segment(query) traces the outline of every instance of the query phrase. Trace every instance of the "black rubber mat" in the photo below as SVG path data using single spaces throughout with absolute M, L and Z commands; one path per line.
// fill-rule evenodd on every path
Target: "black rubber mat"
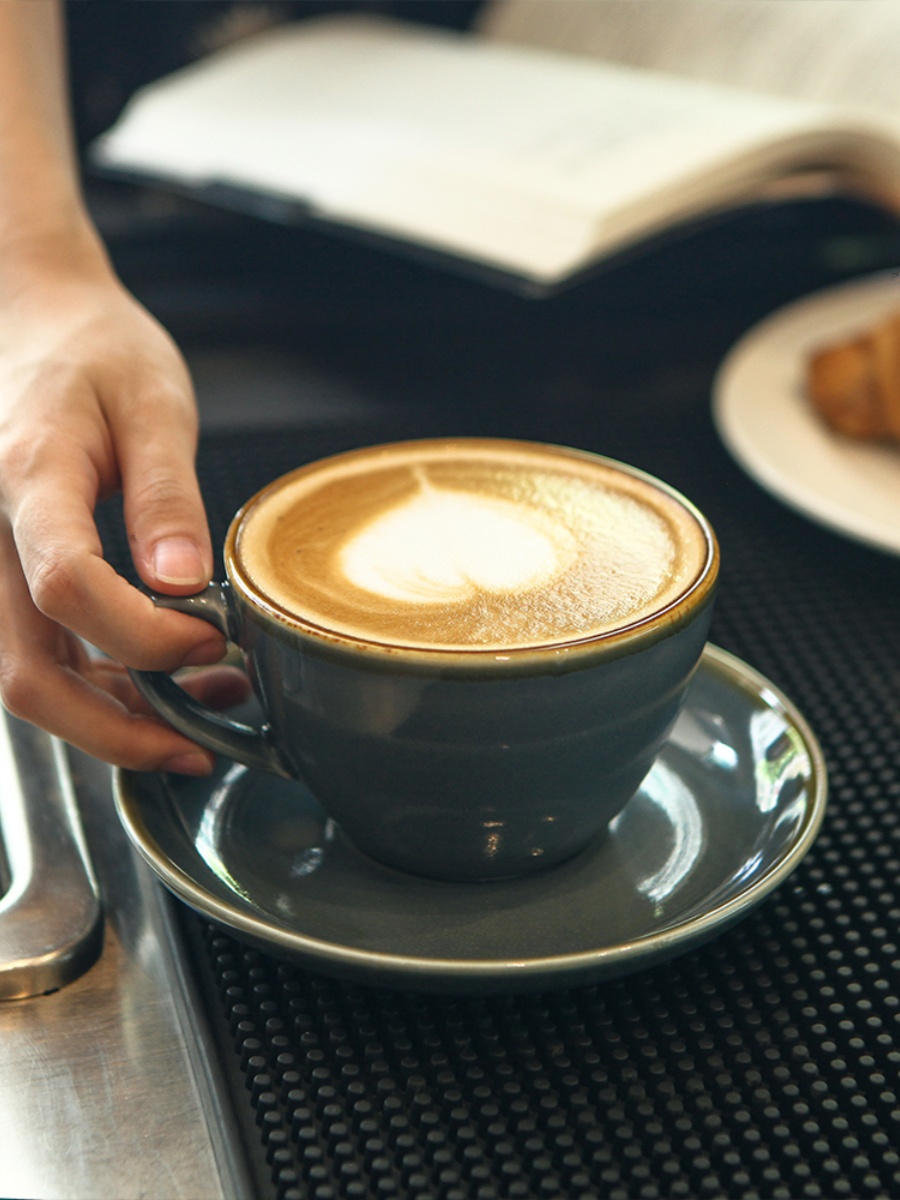
M 900 562 L 833 536 L 786 510 L 742 476 L 720 447 L 710 426 L 707 395 L 699 387 L 688 396 L 638 395 L 630 406 L 599 405 L 567 428 L 563 411 L 532 413 L 513 433 L 568 442 L 634 462 L 679 486 L 707 511 L 721 536 L 724 574 L 712 639 L 764 672 L 799 704 L 822 742 L 830 772 L 831 798 L 823 832 L 802 866 L 767 902 L 716 941 L 675 961 L 602 986 L 522 997 L 470 998 L 425 997 L 330 981 L 252 950 L 183 910 L 261 1195 L 287 1200 L 393 1196 L 421 1200 L 524 1198 L 847 1198 L 900 1196 L 900 618 Z M 422 418 L 399 428 L 222 435 L 204 442 L 199 462 L 217 539 L 236 506 L 259 485 L 296 463 L 355 443 L 433 431 Z M 499 431 L 485 416 L 443 423 L 449 432 Z M 113 555 L 125 546 L 110 533 Z

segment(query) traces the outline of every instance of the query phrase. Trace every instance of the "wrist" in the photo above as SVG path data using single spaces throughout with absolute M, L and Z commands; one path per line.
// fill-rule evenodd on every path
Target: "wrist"
M 77 205 L 73 205 L 71 211 L 32 215 L 18 224 L 15 229 L 0 229 L 0 259 L 3 263 L 3 271 L 0 277 L 0 304 L 15 303 L 36 289 L 76 281 L 87 284 L 112 282 L 114 275 L 105 248 L 87 213 Z

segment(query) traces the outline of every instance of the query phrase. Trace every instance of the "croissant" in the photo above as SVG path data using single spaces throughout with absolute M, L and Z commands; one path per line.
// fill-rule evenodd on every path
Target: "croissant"
M 895 439 L 900 443 L 900 313 L 896 313 L 851 339 L 818 348 L 810 354 L 807 365 L 807 390 L 811 403 L 830 427 L 843 434 L 860 439 Z

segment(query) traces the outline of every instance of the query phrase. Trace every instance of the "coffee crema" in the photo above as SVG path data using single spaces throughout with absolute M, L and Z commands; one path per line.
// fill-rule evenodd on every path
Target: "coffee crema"
M 266 488 L 244 509 L 234 542 L 234 568 L 262 598 L 292 620 L 362 641 L 407 648 L 497 651 L 560 645 L 609 633 L 645 619 L 671 605 L 699 579 L 711 551 L 707 533 L 692 511 L 654 482 L 584 453 L 536 444 L 483 439 L 408 442 L 356 451 L 303 467 Z

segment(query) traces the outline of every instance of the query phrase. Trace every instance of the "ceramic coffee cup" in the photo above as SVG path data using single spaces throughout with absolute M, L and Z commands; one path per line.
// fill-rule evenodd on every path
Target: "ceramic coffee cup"
M 673 724 L 707 638 L 719 565 L 717 542 L 706 519 L 672 488 L 629 466 L 573 449 L 497 439 L 440 439 L 366 448 L 322 460 L 277 479 L 246 503 L 231 523 L 225 547 L 226 580 L 191 598 L 155 597 L 155 602 L 209 620 L 241 648 L 265 718 L 255 729 L 198 705 L 165 673 L 132 673 L 142 693 L 171 724 L 199 743 L 248 766 L 303 781 L 359 850 L 394 868 L 447 880 L 487 880 L 546 868 L 571 856 L 600 834 L 636 791 Z

